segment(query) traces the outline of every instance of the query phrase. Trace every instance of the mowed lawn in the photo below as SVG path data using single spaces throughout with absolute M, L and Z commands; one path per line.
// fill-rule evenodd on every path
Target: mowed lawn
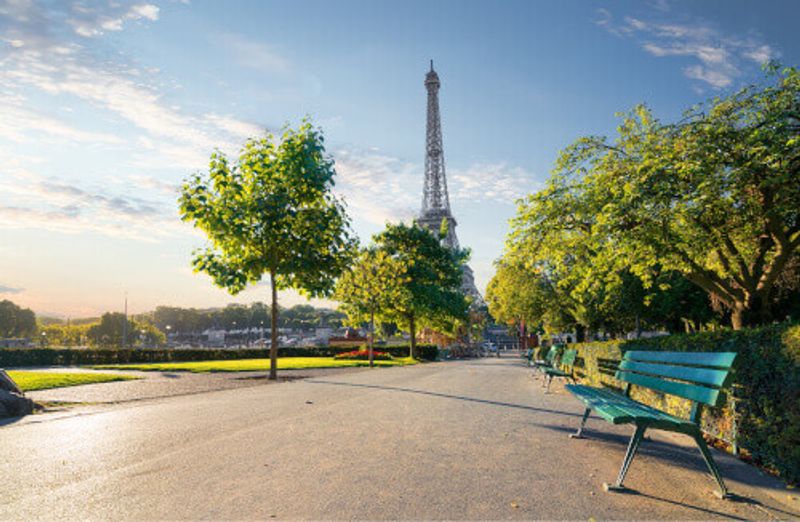
M 132 376 L 98 373 L 78 373 L 72 372 L 66 373 L 27 371 L 8 371 L 8 375 L 15 381 L 22 391 L 33 391 L 54 388 L 127 380 L 138 379 L 139 377 Z
M 190 362 L 146 363 L 111 365 L 97 365 L 88 367 L 94 369 L 132 370 L 147 371 L 186 371 L 195 373 L 220 372 L 265 371 L 269 369 L 269 359 L 240 359 L 238 360 L 219 360 Z M 357 367 L 368 366 L 368 361 L 362 360 L 338 360 L 331 357 L 283 357 L 278 359 L 278 369 L 282 370 Z M 383 367 L 415 364 L 419 361 L 409 358 L 396 358 L 392 360 L 375 360 L 375 365 Z

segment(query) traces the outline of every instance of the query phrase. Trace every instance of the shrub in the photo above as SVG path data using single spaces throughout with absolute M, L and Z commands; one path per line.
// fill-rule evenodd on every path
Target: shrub
M 732 383 L 721 408 L 706 408 L 702 421 L 704 430 L 711 435 L 727 441 L 734 441 L 758 463 L 777 472 L 789 482 L 800 483 L 800 324 L 793 325 L 784 323 L 750 330 L 706 332 L 627 341 L 593 342 L 577 345 L 578 357 L 575 368 L 576 374 L 582 381 L 595 386 L 622 387 L 614 377 L 616 366 L 626 350 L 693 351 L 733 351 L 738 353 L 732 374 Z M 645 389 L 634 387 L 633 398 L 684 417 L 688 412 L 688 402 Z
M 32 366 L 68 366 L 114 364 L 173 362 L 186 362 L 216 360 L 251 359 L 264 358 L 267 351 L 263 349 L 143 349 L 139 350 L 123 349 L 12 348 L 0 350 L 0 368 L 14 368 Z M 351 348 L 320 347 L 286 347 L 279 349 L 279 357 L 333 357 L 340 353 L 351 351 Z M 418 345 L 416 353 L 418 359 L 435 360 L 438 356 L 438 348 L 434 345 Z M 381 351 L 395 357 L 407 357 L 409 352 L 409 345 L 382 347 Z
M 366 349 L 361 349 L 337 354 L 334 358 L 336 359 L 349 360 L 369 360 L 369 351 Z M 393 358 L 391 355 L 385 352 L 373 350 L 373 360 L 392 360 Z

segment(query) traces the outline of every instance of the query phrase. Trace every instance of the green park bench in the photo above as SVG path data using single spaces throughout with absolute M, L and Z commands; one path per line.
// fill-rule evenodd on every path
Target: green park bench
M 543 373 L 545 368 L 550 368 L 554 367 L 555 360 L 558 354 L 559 348 L 560 350 L 560 345 L 553 345 L 548 351 L 544 359 L 537 359 L 532 361 L 530 365 L 532 369 L 532 375 L 535 376 L 536 370 Z
M 647 429 L 656 429 L 682 433 L 693 437 L 711 474 L 719 486 L 719 491 L 714 493 L 721 498 L 731 497 L 703 437 L 700 426 L 702 410 L 705 405 L 718 406 L 722 399 L 720 395 L 721 388 L 727 384 L 731 367 L 736 356 L 734 352 L 714 353 L 663 352 L 655 351 L 626 351 L 616 373 L 616 379 L 626 383 L 624 395 L 609 389 L 573 384 L 569 384 L 565 387 L 587 406 L 579 428 L 571 437 L 580 439 L 589 414 L 593 411 L 600 417 L 613 424 L 635 424 L 636 428 L 631 438 L 615 484 L 603 483 L 605 491 L 626 491 L 623 481 Z M 677 417 L 629 398 L 632 385 L 691 400 L 691 412 L 688 419 Z
M 554 377 L 566 379 L 571 379 L 576 385 L 576 381 L 573 375 L 574 366 L 577 355 L 577 350 L 573 349 L 565 349 L 558 364 L 553 364 L 552 366 L 542 368 L 546 378 L 546 389 L 549 394 L 550 385 Z

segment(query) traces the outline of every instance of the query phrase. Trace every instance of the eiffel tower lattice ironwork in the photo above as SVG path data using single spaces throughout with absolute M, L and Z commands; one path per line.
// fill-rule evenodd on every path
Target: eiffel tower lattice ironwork
M 441 230 L 443 223 L 447 222 L 447 233 L 442 242 L 450 248 L 460 248 L 456 232 L 457 223 L 451 212 L 447 184 L 443 151 L 441 121 L 438 92 L 441 84 L 431 59 L 430 71 L 426 75 L 424 83 L 427 91 L 427 114 L 426 137 L 425 175 L 421 213 L 417 221 L 421 225 L 437 233 Z M 473 271 L 466 264 L 463 268 L 463 276 L 462 287 L 465 293 L 473 298 L 473 304 L 480 304 L 483 300 L 475 285 Z

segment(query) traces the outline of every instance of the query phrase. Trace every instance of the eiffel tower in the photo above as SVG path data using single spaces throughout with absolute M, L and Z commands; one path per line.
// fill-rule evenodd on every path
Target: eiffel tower
M 424 84 L 427 90 L 427 116 L 426 139 L 425 174 L 422 207 L 420 215 L 417 221 L 420 225 L 436 233 L 440 232 L 443 222 L 447 222 L 447 234 L 441 242 L 448 247 L 454 249 L 460 248 L 455 228 L 457 223 L 451 212 L 448 193 L 443 152 L 441 122 L 438 94 L 440 86 L 440 81 L 431 61 L 430 70 L 426 75 Z M 473 299 L 473 306 L 483 302 L 482 298 L 475 285 L 473 272 L 469 266 L 463 265 L 463 271 L 462 290 Z

